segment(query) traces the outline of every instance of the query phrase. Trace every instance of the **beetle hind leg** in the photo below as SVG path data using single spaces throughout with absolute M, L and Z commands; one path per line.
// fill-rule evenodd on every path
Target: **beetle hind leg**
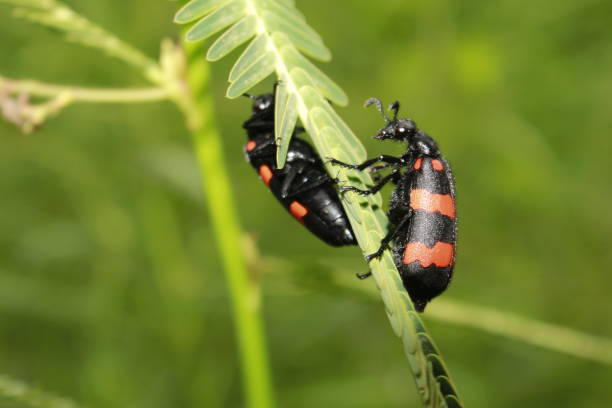
M 400 222 L 392 229 L 388 232 L 386 236 L 382 239 L 379 247 L 377 251 L 373 253 L 366 256 L 365 258 L 368 263 L 375 259 L 380 258 L 388 247 L 391 242 L 396 239 L 398 235 L 404 231 L 404 227 L 408 222 L 412 216 L 412 212 L 408 212 Z
M 372 275 L 372 273 L 373 272 L 369 271 L 365 273 L 356 273 L 356 277 L 361 280 L 362 280 L 366 279 Z

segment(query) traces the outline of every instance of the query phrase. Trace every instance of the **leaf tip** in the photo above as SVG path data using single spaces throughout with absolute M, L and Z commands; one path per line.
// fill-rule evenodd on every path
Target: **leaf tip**
M 187 5 L 177 11 L 174 16 L 173 22 L 177 24 L 185 24 L 190 22 L 194 20 L 193 14 L 187 10 Z
M 242 93 L 238 94 L 236 93 L 234 89 L 233 90 L 230 84 L 230 87 L 227 89 L 226 94 L 225 96 L 230 99 L 235 99 L 242 95 Z
M 176 24 L 185 24 L 185 21 L 182 20 L 180 15 L 178 14 L 180 13 L 176 13 L 173 19 L 173 22 Z
M 211 52 L 211 49 L 209 49 L 206 55 L 206 60 L 211 62 L 215 62 L 221 59 L 223 57 L 221 56 Z
M 334 102 L 337 105 L 341 107 L 345 107 L 347 106 L 349 101 L 348 97 L 344 91 L 342 91 L 341 94 L 335 95 Z
M 196 34 L 195 36 L 190 29 L 185 35 L 185 37 L 184 37 L 186 42 L 195 42 L 199 41 L 199 39 Z
M 330 62 L 332 59 L 332 54 L 331 52 L 326 46 L 322 45 L 319 51 L 316 56 L 312 57 L 315 58 L 323 62 Z
M 277 169 L 281 169 L 285 166 L 287 155 L 285 154 L 281 154 L 278 150 L 276 159 L 277 163 Z

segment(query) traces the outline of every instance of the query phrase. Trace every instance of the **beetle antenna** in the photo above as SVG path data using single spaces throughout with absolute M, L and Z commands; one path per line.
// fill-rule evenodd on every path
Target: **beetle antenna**
M 242 94 L 242 96 L 249 98 L 253 100 L 256 98 L 251 94 L 247 93 L 243 93 L 245 94 Z
M 394 112 L 394 115 L 393 120 L 396 121 L 397 119 L 400 106 L 400 105 L 399 101 L 394 101 L 388 108 L 389 110 Z
M 364 105 L 366 108 L 372 105 L 375 105 L 377 109 L 383 117 L 386 123 L 387 123 L 391 122 L 384 112 L 383 108 L 382 107 L 382 102 L 377 98 L 370 98 L 368 99 L 367 99 Z

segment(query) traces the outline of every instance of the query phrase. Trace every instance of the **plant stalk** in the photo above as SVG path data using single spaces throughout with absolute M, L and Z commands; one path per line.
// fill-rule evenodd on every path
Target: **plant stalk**
M 266 349 L 260 298 L 259 282 L 248 274 L 245 260 L 242 251 L 240 228 L 223 157 L 222 143 L 214 122 L 213 103 L 209 86 L 209 67 L 202 57 L 202 47 L 191 46 L 187 48 L 188 56 L 187 75 L 192 97 L 191 109 L 184 109 L 193 137 L 197 157 L 204 185 L 205 199 L 209 208 L 214 233 L 221 256 L 233 308 L 236 335 L 242 368 L 243 380 L 247 405 L 252 408 L 269 408 L 274 406 L 274 402 L 268 358 Z
M 125 103 L 148 102 L 155 102 L 168 99 L 168 92 L 164 89 L 160 87 L 136 88 L 120 88 L 116 89 L 79 87 L 46 83 L 34 80 L 19 80 L 7 78 L 0 75 L 0 89 L 4 89 L 11 94 L 24 93 L 34 96 L 45 97 L 56 97 L 60 95 L 64 95 L 71 101 L 99 103 Z

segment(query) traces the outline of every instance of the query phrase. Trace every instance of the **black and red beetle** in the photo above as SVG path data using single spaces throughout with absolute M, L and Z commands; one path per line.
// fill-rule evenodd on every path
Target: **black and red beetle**
M 394 261 L 400 273 L 403 283 L 413 302 L 417 311 L 422 312 L 429 301 L 443 292 L 449 284 L 452 276 L 455 259 L 456 227 L 455 192 L 454 180 L 449 163 L 445 160 L 433 138 L 418 128 L 411 119 L 398 119 L 399 102 L 394 102 L 388 109 L 395 112 L 392 120 L 384 114 L 381 101 L 375 98 L 369 98 L 364 106 L 376 105 L 386 122 L 386 126 L 379 131 L 375 138 L 381 140 L 388 139 L 407 142 L 409 146 L 405 154 L 400 157 L 382 155 L 358 165 L 347 164 L 332 158 L 331 163 L 362 171 L 379 162 L 385 163 L 371 168 L 371 172 L 378 172 L 387 168 L 392 168 L 391 173 L 379 180 L 377 184 L 368 190 L 362 190 L 349 186 L 342 187 L 340 191 L 351 191 L 363 195 L 374 194 L 390 181 L 397 185 L 391 197 L 388 213 L 390 224 L 389 233 L 383 238 L 379 249 L 366 257 L 367 261 L 380 257 L 393 240 L 394 244 L 392 250 Z M 363 278 L 371 274 L 358 275 Z
M 257 97 L 248 96 L 253 99 L 252 115 L 242 126 L 247 131 L 248 141 L 243 148 L 248 162 L 257 170 L 261 179 L 270 189 L 279 202 L 300 222 L 316 236 L 330 245 L 335 246 L 356 245 L 355 237 L 335 187 L 336 180 L 329 176 L 319 156 L 308 142 L 296 136 L 297 132 L 303 132 L 303 128 L 296 128 L 290 143 L 285 166 L 281 170 L 276 167 L 276 153 L 277 149 L 274 136 L 274 104 L 275 98 L 273 94 L 264 94 Z

